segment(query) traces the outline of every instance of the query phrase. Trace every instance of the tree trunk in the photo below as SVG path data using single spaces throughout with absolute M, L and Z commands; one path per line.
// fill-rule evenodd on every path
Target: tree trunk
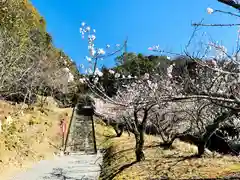
M 113 127 L 117 135 L 117 137 L 120 137 L 122 135 L 123 131 L 124 130 L 122 125 L 116 123 L 116 124 L 113 125 Z
M 135 133 L 136 145 L 135 151 L 136 157 L 136 161 L 139 162 L 145 160 L 145 156 L 143 151 L 144 143 L 144 132 L 143 130 L 139 131 L 141 132 Z
M 198 148 L 198 156 L 202 156 L 204 154 L 204 150 L 206 146 L 207 143 L 211 137 L 218 128 L 220 123 L 224 122 L 225 120 L 233 115 L 234 115 L 235 112 L 233 111 L 228 111 L 230 112 L 226 112 L 219 116 L 214 120 L 213 124 L 211 124 L 206 127 L 206 131 L 203 135 L 198 145 L 197 144 Z
M 198 148 L 198 152 L 197 156 L 200 157 L 204 154 L 205 150 L 206 144 L 205 142 L 199 142 L 197 146 Z
M 148 111 L 154 106 L 152 104 L 151 106 L 144 110 L 144 115 L 141 124 L 139 124 L 137 113 L 139 111 L 134 111 L 134 117 L 135 123 L 134 132 L 136 143 L 135 151 L 136 157 L 136 161 L 139 162 L 145 160 L 145 156 L 143 151 L 144 143 L 144 135 L 146 127 L 147 119 L 148 115 Z
M 114 127 L 114 129 L 117 135 L 115 136 L 120 137 L 122 135 L 123 131 L 123 129 L 121 128 Z

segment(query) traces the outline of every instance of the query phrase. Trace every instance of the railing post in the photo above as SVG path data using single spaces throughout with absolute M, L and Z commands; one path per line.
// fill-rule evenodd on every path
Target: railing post
M 72 113 L 69 124 L 66 137 L 64 147 L 64 151 L 63 149 L 64 153 L 66 152 L 67 144 L 68 143 L 70 130 L 72 123 L 75 111 L 75 107 L 76 108 L 75 106 L 72 111 Z
M 95 154 L 97 154 L 97 148 L 96 141 L 95 130 L 94 123 L 93 114 L 91 118 L 92 124 L 92 132 L 93 136 L 94 150 Z

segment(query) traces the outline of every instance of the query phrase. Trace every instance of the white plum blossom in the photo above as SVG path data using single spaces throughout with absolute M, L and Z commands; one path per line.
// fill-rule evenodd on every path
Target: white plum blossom
M 215 67 L 217 67 L 217 62 L 215 60 L 211 60 L 210 63 Z
M 62 69 L 64 70 L 62 71 L 66 72 L 70 72 L 69 68 L 66 67 Z
M 119 78 L 120 76 L 119 72 L 118 74 L 117 72 L 115 75 L 115 78 Z
M 84 25 L 87 23 L 83 22 L 81 24 L 82 26 L 86 26 Z
M 94 44 L 90 44 L 88 47 L 88 49 L 90 49 L 94 48 Z
M 148 50 L 153 51 L 157 51 L 161 48 L 160 47 L 159 45 L 155 45 L 153 46 L 148 48 Z
M 149 80 L 147 80 L 148 85 L 150 86 L 151 85 L 151 81 Z
M 208 14 L 211 14 L 215 11 L 211 8 L 209 7 L 208 6 L 207 11 Z
M 85 83 L 85 78 L 80 78 L 79 81 L 81 83 Z
M 63 67 L 63 71 L 68 74 L 63 75 L 67 78 L 68 83 L 69 82 L 70 82 L 74 81 L 74 77 L 72 73 L 70 72 L 69 68 L 65 67 L 64 69 Z
M 89 35 L 88 38 L 89 40 L 94 41 L 96 38 L 96 36 L 94 35 Z
M 103 73 L 97 68 L 96 67 L 95 74 L 98 75 L 100 77 L 104 76 L 103 75 Z
M 94 80 L 94 84 L 96 84 L 98 82 L 99 78 L 97 77 L 95 77 Z
M 120 44 L 116 44 L 116 47 L 120 47 Z
M 114 71 L 110 69 L 109 72 L 110 74 L 114 74 L 115 72 Z
M 224 92 L 224 91 L 220 89 L 219 88 L 218 93 L 223 94 Z
M 213 47 L 213 49 L 215 52 L 214 58 L 215 57 L 217 59 L 222 59 L 226 57 L 227 55 L 227 48 L 225 46 L 221 45 L 219 45 L 217 41 L 216 43 L 211 42 L 207 44 L 211 47 Z
M 85 32 L 86 31 L 82 28 L 80 28 L 80 32 L 83 36 Z
M 133 77 L 130 75 L 128 75 L 129 80 L 131 78 Z
M 96 33 L 96 31 L 97 30 L 93 29 L 93 32 Z
M 156 89 L 158 88 L 158 84 L 157 83 L 153 83 L 153 88 Z
M 131 85 L 133 87 L 135 87 L 137 84 L 133 82 Z
M 147 73 L 144 74 L 144 79 L 147 80 L 149 79 L 149 74 Z
M 96 54 L 96 51 L 92 46 L 89 50 L 89 52 L 92 57 Z
M 92 29 L 89 27 L 90 26 L 86 27 L 86 31 L 88 32 Z
M 110 48 L 110 45 L 108 44 L 107 43 L 106 48 Z
M 105 51 L 101 48 L 99 49 L 98 50 L 98 54 L 100 55 L 104 55 L 105 53 Z
M 167 74 L 169 78 L 172 78 L 172 74 L 173 66 L 175 65 L 170 65 L 167 69 Z
M 74 80 L 74 75 L 71 73 L 69 73 L 68 76 L 68 82 L 73 82 Z
M 167 55 L 167 59 L 170 60 L 172 58 L 168 56 Z
M 122 78 L 125 79 L 125 75 L 122 75 Z
M 89 62 L 91 62 L 92 59 L 90 57 L 86 56 L 86 60 Z

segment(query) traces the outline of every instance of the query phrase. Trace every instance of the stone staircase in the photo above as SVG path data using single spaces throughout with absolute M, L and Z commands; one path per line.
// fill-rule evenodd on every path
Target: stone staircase
M 93 120 L 93 109 L 89 106 L 85 106 L 81 107 L 80 105 L 75 107 L 70 124 L 65 144 L 65 153 L 73 153 L 92 154 L 96 154 L 97 152 L 96 146 L 95 135 Z

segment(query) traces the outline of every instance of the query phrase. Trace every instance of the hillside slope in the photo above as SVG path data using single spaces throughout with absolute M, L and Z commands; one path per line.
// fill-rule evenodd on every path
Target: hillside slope
M 4 122 L 0 136 L 0 175 L 1 179 L 11 176 L 18 172 L 31 167 L 35 163 L 43 159 L 50 159 L 54 157 L 54 154 L 58 153 L 62 145 L 62 137 L 60 133 L 60 128 L 59 124 L 60 118 L 65 117 L 68 122 L 70 118 L 73 110 L 69 108 L 61 109 L 57 107 L 51 103 L 45 104 L 44 110 L 36 106 L 30 109 L 20 109 L 23 107 L 19 106 L 12 105 L 4 101 L 0 101 L 1 120 L 4 119 L 4 115 L 12 117 L 12 123 L 8 125 Z M 65 116 L 67 112 L 68 116 Z
M 53 44 L 51 35 L 46 32 L 46 23 L 44 19 L 31 4 L 28 0 L 9 0 L 5 1 L 0 1 L 0 61 L 1 59 L 0 70 L 1 74 L 0 79 L 0 97 L 15 102 L 25 102 L 28 104 L 35 102 L 37 94 L 52 96 L 56 96 L 60 93 L 69 93 L 76 92 L 78 84 L 79 74 L 76 64 L 61 50 L 57 49 Z

